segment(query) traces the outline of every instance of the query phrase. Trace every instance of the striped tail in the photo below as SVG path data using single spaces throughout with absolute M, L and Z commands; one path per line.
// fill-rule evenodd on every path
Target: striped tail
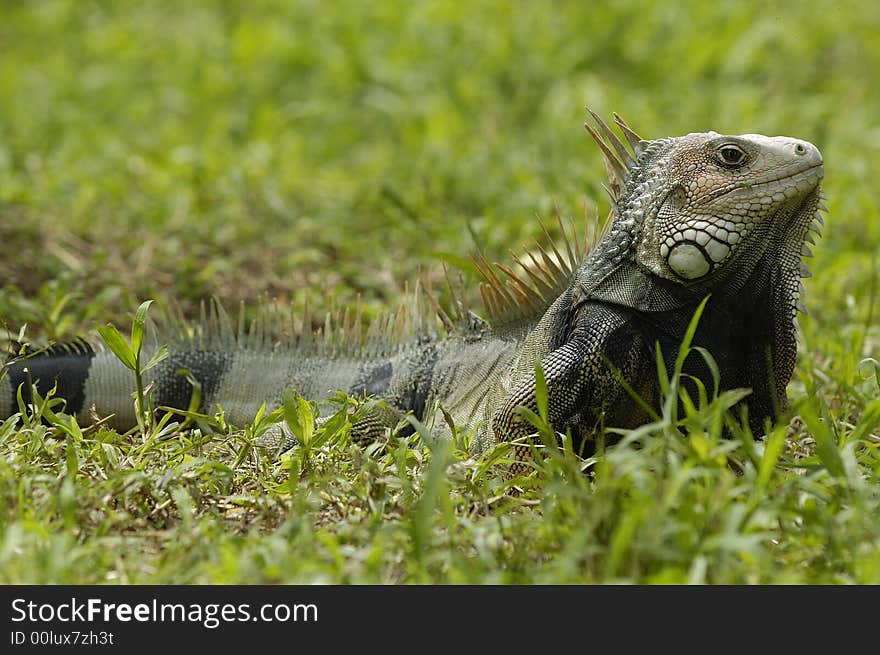
M 33 401 L 31 389 L 33 384 L 43 399 L 54 389 L 54 397 L 63 399 L 64 404 L 54 410 L 74 415 L 81 424 L 92 423 L 95 417 L 110 417 L 107 422 L 114 427 L 127 429 L 136 424 L 133 396 L 135 385 L 133 374 L 108 350 L 97 348 L 84 341 L 50 347 L 22 360 L 11 363 L 0 381 L 0 417 L 5 418 L 20 411 L 22 402 L 26 410 Z
M 151 389 L 153 406 L 184 410 L 192 408 L 204 414 L 214 414 L 221 408 L 228 423 L 241 426 L 252 421 L 264 402 L 269 410 L 280 407 L 285 389 L 295 389 L 306 398 L 320 402 L 332 397 L 338 389 L 359 395 L 387 393 L 395 367 L 403 375 L 409 375 L 410 360 L 425 348 L 410 349 L 388 356 L 330 356 L 313 348 L 281 347 L 240 347 L 226 350 L 211 344 L 192 343 L 170 347 L 168 357 L 144 374 L 144 386 Z M 53 347 L 10 365 L 0 382 L 0 418 L 6 418 L 32 403 L 31 388 L 34 384 L 43 399 L 54 388 L 54 397 L 64 399 L 64 406 L 54 409 L 75 416 L 82 426 L 106 418 L 106 424 L 119 430 L 128 430 L 137 424 L 134 408 L 135 379 L 132 371 L 125 367 L 109 349 L 85 342 Z M 140 357 L 142 362 L 148 361 L 159 347 L 154 344 L 145 345 Z M 422 396 L 427 395 L 427 388 L 420 391 Z

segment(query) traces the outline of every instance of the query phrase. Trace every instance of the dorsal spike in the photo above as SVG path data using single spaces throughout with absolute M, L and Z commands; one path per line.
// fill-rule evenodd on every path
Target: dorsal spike
M 347 306 L 342 312 L 337 321 L 338 325 L 337 327 L 338 335 L 337 343 L 348 343 L 349 335 L 350 314 L 350 310 Z
M 329 349 L 331 345 L 332 333 L 332 322 L 331 313 L 327 312 L 325 316 L 323 332 L 323 339 L 325 347 Z
M 617 201 L 620 197 L 620 193 L 628 176 L 626 168 L 594 128 L 588 124 L 584 123 L 585 128 L 603 152 L 607 175 L 611 188 L 615 190 L 614 200 Z
M 549 254 L 543 246 L 539 244 L 539 251 L 541 254 L 544 264 L 550 273 L 551 279 L 558 279 L 567 275 L 567 273 L 560 266 Z M 551 241 L 551 246 L 558 258 L 558 253 Z
M 398 343 L 405 340 L 408 336 L 410 322 L 408 302 L 409 296 L 409 286 L 408 281 L 404 281 L 404 287 L 403 296 L 398 308 L 392 328 L 393 342 Z
M 495 266 L 491 264 L 484 258 L 484 266 L 490 275 L 489 282 L 495 294 L 497 300 L 501 303 L 512 307 L 516 305 L 516 300 L 504 282 L 497 274 L 495 270 Z
M 199 316 L 200 318 L 197 330 L 198 339 L 197 343 L 200 348 L 203 348 L 207 345 L 205 344 L 206 336 L 205 332 L 208 325 L 208 319 L 207 308 L 204 300 L 201 300 L 199 307 Z
M 243 299 L 239 305 L 239 313 L 236 330 L 236 339 L 240 340 L 245 333 L 246 327 L 246 320 L 245 305 Z
M 493 304 L 492 296 L 491 295 L 486 284 L 481 282 L 479 285 L 479 290 L 481 298 L 482 303 L 484 307 L 491 317 L 495 311 Z
M 597 240 L 598 228 L 598 211 L 595 215 L 595 220 L 591 221 L 588 204 L 585 197 L 583 202 L 584 216 L 584 238 L 582 246 L 583 250 L 579 255 L 579 261 L 583 259 L 584 255 L 591 249 L 592 245 Z
M 545 277 L 536 273 L 533 268 L 525 264 L 516 254 L 511 252 L 511 255 L 515 262 L 525 271 L 528 276 L 535 284 L 538 289 L 539 293 L 542 293 L 542 288 L 545 292 L 552 290 L 552 287 L 546 282 Z M 531 258 L 535 268 L 538 268 L 540 265 L 531 253 L 528 253 L 529 257 Z
M 571 271 L 575 268 L 580 258 L 580 254 L 578 251 L 577 242 L 572 243 L 572 239 L 570 239 L 566 230 L 558 204 L 554 203 L 556 206 L 556 216 L 564 246 L 568 257 L 568 264 Z M 570 218 L 570 222 L 572 229 L 572 235 L 576 234 L 573 228 L 573 222 Z
M 382 333 L 382 328 L 384 316 L 378 316 L 372 320 L 367 330 L 365 340 L 365 349 L 368 355 L 374 356 L 378 354 L 382 345 L 381 339 Z
M 552 237 L 547 225 L 539 217 L 538 222 L 544 238 L 531 249 L 519 255 L 511 251 L 511 258 L 518 268 L 498 263 L 490 264 L 484 256 L 473 256 L 472 260 L 483 281 L 480 290 L 484 305 L 494 327 L 508 328 L 539 319 L 543 312 L 569 285 L 574 274 L 591 248 L 590 222 L 590 211 L 585 203 L 583 236 L 573 218 L 569 220 L 571 230 L 567 229 L 561 212 L 556 209 L 556 218 L 560 231 L 560 236 Z M 598 221 L 596 216 L 593 232 L 599 232 Z
M 392 342 L 394 326 L 396 322 L 396 315 L 393 313 L 386 315 L 383 327 L 383 335 L 382 337 L 383 343 L 389 347 Z
M 256 317 L 250 322 L 248 337 L 244 343 L 248 346 L 256 350 L 262 348 L 262 322 L 260 314 L 258 310 Z
M 463 294 L 457 291 L 454 287 L 451 280 L 446 262 L 442 262 L 442 266 L 452 308 L 454 312 L 454 320 L 458 323 L 465 321 L 464 303 L 462 298 Z
M 568 262 L 566 260 L 560 253 L 557 247 L 554 239 L 550 236 L 549 232 L 543 222 L 539 220 L 539 224 L 556 258 L 553 263 L 555 264 L 557 272 L 561 275 L 569 275 L 572 269 L 568 266 Z M 565 234 L 563 230 L 563 235 Z
M 425 322 L 425 314 L 423 306 L 423 288 L 421 274 L 420 272 L 416 278 L 412 297 L 413 331 L 414 338 L 421 339 L 427 332 L 427 328 Z
M 571 243 L 574 250 L 575 266 L 582 260 L 585 252 L 584 248 L 584 244 L 578 237 L 578 232 L 576 220 L 574 214 L 568 216 L 568 226 L 571 232 L 571 238 L 567 240 Z M 584 241 L 588 239 L 586 232 L 588 228 L 586 221 L 584 227 L 585 232 L 583 236 Z
M 600 116 L 588 108 L 588 111 L 595 121 L 604 135 L 606 144 L 610 144 L 616 153 L 620 162 L 626 167 L 626 178 L 629 178 L 629 170 L 633 167 L 635 163 L 630 153 L 620 140 L 601 118 Z
M 620 198 L 613 190 L 604 184 L 601 184 L 601 186 L 606 193 L 609 199 L 611 207 L 613 213 L 617 214 L 618 208 L 617 203 Z
M 530 305 L 535 306 L 540 303 L 541 297 L 532 286 L 531 286 L 510 268 L 497 262 L 496 265 L 510 280 L 520 291 L 526 298 Z
M 538 259 L 534 253 L 529 252 L 528 255 L 534 267 L 534 271 L 541 279 L 541 283 L 548 291 L 552 290 L 553 286 L 551 282 L 553 278 L 553 274 L 552 270 L 548 269 L 544 261 Z
M 630 146 L 637 157 L 640 156 L 644 147 L 643 145 L 644 139 L 634 132 L 618 114 L 615 111 L 612 115 L 616 125 L 620 128 Z
M 436 299 L 430 286 L 431 285 L 424 285 L 423 290 L 425 295 L 432 307 L 435 315 L 440 321 L 447 333 L 452 334 L 455 330 L 455 324 Z
M 584 204 L 585 222 L 585 251 L 589 253 L 602 236 L 610 231 L 613 221 L 614 215 L 617 210 L 616 205 L 613 205 L 607 216 L 605 221 L 600 220 L 598 205 L 597 205 L 591 219 L 589 213 L 589 209 L 585 200 Z
M 314 331 L 312 324 L 312 320 L 309 302 L 308 298 L 308 294 L 305 294 L 302 321 L 300 332 L 300 342 L 304 344 L 309 344 L 313 341 Z
M 360 293 L 358 293 L 356 299 L 356 308 L 352 318 L 353 318 L 351 332 L 357 344 L 362 346 L 363 342 L 363 307 Z
M 287 320 L 289 321 L 290 329 L 290 338 L 287 343 L 288 347 L 294 346 L 298 346 L 303 342 L 302 334 L 302 330 L 297 327 L 296 320 L 296 315 L 294 309 L 294 304 L 291 302 L 287 307 L 288 312 Z
M 217 334 L 220 338 L 222 343 L 231 348 L 236 341 L 232 320 L 224 307 L 216 297 L 212 301 L 215 311 L 217 326 Z
M 473 257 L 471 258 L 486 285 L 499 300 L 508 300 L 512 306 L 514 303 L 514 299 L 506 294 L 503 282 L 499 279 L 492 266 L 483 254 L 480 254 L 479 259 Z

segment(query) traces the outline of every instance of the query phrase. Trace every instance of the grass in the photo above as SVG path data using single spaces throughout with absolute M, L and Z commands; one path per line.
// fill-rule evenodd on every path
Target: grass
M 815 142 L 825 154 L 829 218 L 809 278 L 789 422 L 758 436 L 733 426 L 734 439 L 720 436 L 728 397 L 710 398 L 681 417 L 663 417 L 586 463 L 550 449 L 531 488 L 511 498 L 490 454 L 476 463 L 466 460 L 467 437 L 433 453 L 412 436 L 364 446 L 350 441 L 348 413 L 315 430 L 309 446 L 274 464 L 251 447 L 265 420 L 242 426 L 161 423 L 125 434 L 52 415 L 0 423 L 0 583 L 16 583 L 499 582 L 880 583 L 880 411 L 878 275 L 880 224 L 873 190 L 880 149 L 878 78 L 880 10 L 866 3 L 620 3 L 609 6 L 432 2 L 417 3 L 147 2 L 49 1 L 8 3 L 0 29 L 0 193 L 0 316 L 9 331 L 41 344 L 89 332 L 109 321 L 124 329 L 142 300 L 174 301 L 190 316 L 206 296 L 254 305 L 261 294 L 325 309 L 361 298 L 369 316 L 394 305 L 407 279 L 440 262 L 461 266 L 476 289 L 466 255 L 480 247 L 499 260 L 541 234 L 533 215 L 603 204 L 601 155 L 580 128 L 586 104 L 604 116 L 616 110 L 648 138 L 706 130 L 794 135 Z

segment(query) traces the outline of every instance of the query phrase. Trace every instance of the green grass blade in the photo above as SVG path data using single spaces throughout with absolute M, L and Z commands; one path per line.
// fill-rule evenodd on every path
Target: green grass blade
M 137 361 L 139 361 L 145 330 L 145 325 L 147 313 L 150 306 L 153 302 L 152 300 L 147 300 L 140 305 L 137 310 L 132 324 L 131 333 L 131 349 L 134 353 Z
M 97 326 L 97 330 L 104 341 L 109 348 L 124 365 L 131 370 L 135 371 L 137 367 L 137 359 L 135 353 L 122 336 L 116 327 L 109 323 L 103 326 Z

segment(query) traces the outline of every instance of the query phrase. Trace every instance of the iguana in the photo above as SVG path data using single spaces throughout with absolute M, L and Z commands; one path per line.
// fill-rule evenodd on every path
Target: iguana
M 517 473 L 526 470 L 532 426 L 521 417 L 520 406 L 536 410 L 536 362 L 546 380 L 549 419 L 555 429 L 584 441 L 604 426 L 633 427 L 645 422 L 648 416 L 632 394 L 637 392 L 650 406 L 659 404 L 655 343 L 671 366 L 696 307 L 709 296 L 692 342 L 714 355 L 722 389 L 751 388 L 747 402 L 750 421 L 757 427 L 783 410 L 796 356 L 796 312 L 801 308 L 802 278 L 810 274 L 801 262 L 821 225 L 823 160 L 816 146 L 798 139 L 751 134 L 727 136 L 709 132 L 644 141 L 615 113 L 620 138 L 593 112 L 596 127 L 585 126 L 604 154 L 613 215 L 589 253 L 572 237 L 519 263 L 522 271 L 478 261 L 486 281 L 481 288 L 489 323 L 462 309 L 451 317 L 423 292 L 401 312 L 375 321 L 365 337 L 351 337 L 352 321 L 334 329 L 329 323 L 319 339 L 308 328 L 283 344 L 271 343 L 265 321 L 246 334 L 215 307 L 200 324 L 157 336 L 152 349 L 167 341 L 171 355 L 148 373 L 158 405 L 187 409 L 194 389 L 181 369 L 198 381 L 202 412 L 222 407 L 228 422 L 240 425 L 252 420 L 263 401 L 277 407 L 286 388 L 320 403 L 337 390 L 381 398 L 389 410 L 375 412 L 358 427 L 365 435 L 380 433 L 410 411 L 438 438 L 450 436 L 450 422 L 474 431 L 477 453 L 500 441 L 515 441 Z M 17 389 L 29 400 L 29 381 L 37 381 L 42 394 L 57 383 L 57 395 L 66 399 L 66 411 L 87 422 L 90 415 L 113 416 L 112 424 L 126 428 L 134 425 L 132 377 L 111 352 L 87 341 L 12 364 L 0 384 L 0 416 L 18 411 Z M 712 382 L 704 358 L 689 357 L 684 372 Z M 426 321 L 418 303 L 434 304 L 435 321 Z

